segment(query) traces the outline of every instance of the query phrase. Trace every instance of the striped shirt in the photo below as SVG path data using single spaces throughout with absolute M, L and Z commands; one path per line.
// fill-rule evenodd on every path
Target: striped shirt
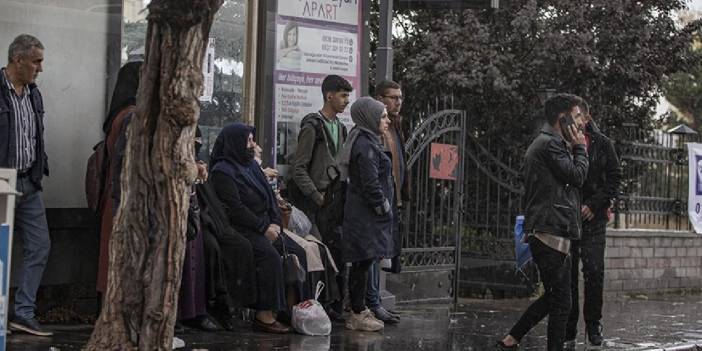
M 10 92 L 10 106 L 13 110 L 15 135 L 15 162 L 12 166 L 20 172 L 24 172 L 30 169 L 35 160 L 36 138 L 37 131 L 34 108 L 33 110 L 30 94 L 29 86 L 25 85 L 21 97 L 17 92 L 7 77 L 5 69 L 2 69 L 2 80 Z

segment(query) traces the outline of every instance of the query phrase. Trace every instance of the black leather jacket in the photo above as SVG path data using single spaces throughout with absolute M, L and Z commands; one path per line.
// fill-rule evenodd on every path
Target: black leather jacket
M 607 210 L 611 205 L 613 199 L 618 195 L 622 174 L 618 158 L 612 141 L 601 132 L 594 122 L 590 122 L 586 128 L 586 132 L 589 136 L 590 140 L 588 150 L 589 167 L 587 178 L 582 189 L 582 193 L 583 205 L 587 205 L 593 212 L 594 216 L 593 220 L 582 223 L 586 225 L 592 223 L 608 222 Z
M 586 147 L 582 145 L 575 145 L 571 153 L 563 139 L 552 126 L 546 123 L 542 128 L 540 133 L 531 144 L 526 153 L 522 176 L 524 180 L 525 192 L 524 196 L 525 216 L 524 229 L 528 232 L 540 232 L 575 240 L 582 236 L 580 190 L 585 180 L 589 166 Z

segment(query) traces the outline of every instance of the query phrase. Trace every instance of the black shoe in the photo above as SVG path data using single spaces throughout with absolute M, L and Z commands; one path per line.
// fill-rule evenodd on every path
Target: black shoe
M 497 341 L 495 346 L 495 350 L 498 351 L 510 351 L 519 350 L 519 345 L 517 344 L 515 344 L 511 346 L 507 346 L 501 341 Z
M 10 329 L 14 331 L 20 331 L 28 333 L 33 335 L 40 336 L 52 336 L 53 332 L 44 329 L 35 318 L 24 318 L 16 316 L 10 319 L 9 325 Z
M 234 331 L 236 328 L 238 323 L 235 317 L 231 315 L 222 315 L 218 320 L 220 324 L 223 328 L 224 329 L 228 331 Z
M 590 346 L 601 346 L 603 342 L 602 327 L 601 323 L 599 322 L 592 322 L 587 324 L 586 328 L 587 338 Z
M 183 322 L 193 328 L 208 332 L 215 332 L 221 329 L 220 328 L 209 315 L 202 315 L 193 319 Z
M 332 308 L 329 308 L 326 312 L 331 321 L 334 322 L 345 323 L 345 319 L 342 313 L 339 312 Z
M 371 311 L 375 316 L 376 318 L 384 323 L 389 324 L 395 324 L 399 323 L 400 319 L 395 316 L 394 316 L 382 307 L 378 307 L 378 308 L 371 309 Z
M 565 341 L 563 350 L 566 351 L 576 351 L 576 347 L 577 343 L 575 339 L 573 339 Z

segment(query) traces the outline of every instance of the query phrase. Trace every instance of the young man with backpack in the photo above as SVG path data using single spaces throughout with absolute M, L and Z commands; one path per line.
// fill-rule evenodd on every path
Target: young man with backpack
M 347 128 L 336 115 L 344 112 L 349 103 L 349 97 L 353 88 L 347 80 L 337 75 L 328 75 L 322 83 L 322 91 L 324 102 L 322 109 L 317 112 L 309 114 L 302 119 L 295 155 L 292 160 L 292 179 L 290 189 L 293 204 L 305 213 L 313 224 L 312 234 L 321 238 L 328 247 L 334 260 L 339 264 L 340 271 L 337 277 L 340 299 L 331 303 L 326 309 L 331 319 L 340 320 L 343 312 L 343 299 L 345 287 L 345 267 L 343 263 L 341 223 L 343 218 L 342 210 L 345 189 L 339 180 L 339 174 L 336 156 L 346 140 Z

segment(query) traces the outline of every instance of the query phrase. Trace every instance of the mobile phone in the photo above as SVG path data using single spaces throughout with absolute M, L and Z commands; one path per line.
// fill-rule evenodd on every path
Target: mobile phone
M 570 132 L 567 130 L 569 129 L 571 125 L 575 125 L 575 122 L 572 116 L 569 113 L 559 118 L 562 134 L 564 138 L 567 142 L 571 142 L 573 141 L 571 137 Z

